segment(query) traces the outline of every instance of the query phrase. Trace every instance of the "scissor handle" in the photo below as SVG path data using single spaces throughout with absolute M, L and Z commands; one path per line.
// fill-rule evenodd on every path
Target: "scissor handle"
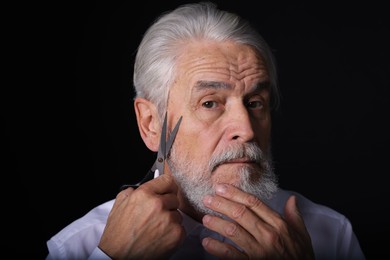
M 120 187 L 120 191 L 121 191 L 129 187 L 131 187 L 135 189 L 137 188 L 144 183 L 148 181 L 153 179 L 154 177 L 154 172 L 150 169 L 141 181 L 135 184 L 127 184 L 123 185 Z

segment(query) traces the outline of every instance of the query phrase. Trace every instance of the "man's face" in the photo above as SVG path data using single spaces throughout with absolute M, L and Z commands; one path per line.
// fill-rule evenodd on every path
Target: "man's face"
M 178 73 L 169 95 L 168 110 L 173 121 L 178 119 L 182 114 L 183 119 L 170 155 L 169 166 L 183 194 L 193 207 L 203 213 L 213 213 L 203 206 L 202 200 L 205 194 L 214 194 L 214 187 L 216 183 L 225 183 L 234 185 L 263 199 L 276 190 L 276 178 L 272 171 L 269 142 L 271 125 L 269 102 L 269 75 L 263 59 L 250 46 L 233 44 L 228 42 L 220 43 L 202 41 L 186 44 L 178 58 L 177 65 Z

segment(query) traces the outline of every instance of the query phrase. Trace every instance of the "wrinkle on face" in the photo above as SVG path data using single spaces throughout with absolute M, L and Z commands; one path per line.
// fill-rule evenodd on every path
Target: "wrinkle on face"
M 224 164 L 212 175 L 209 169 L 209 163 L 212 156 L 224 156 L 218 153 L 230 147 L 239 147 L 250 141 L 255 143 L 265 153 L 269 152 L 268 146 L 270 133 L 270 122 L 267 109 L 265 117 L 260 119 L 253 116 L 251 110 L 247 103 L 250 99 L 263 100 L 266 105 L 269 99 L 269 77 L 266 65 L 261 56 L 251 46 L 227 42 L 217 42 L 201 40 L 187 43 L 180 48 L 180 53 L 177 58 L 177 75 L 170 90 L 169 112 L 175 115 L 171 118 L 177 118 L 181 115 L 184 117 L 174 144 L 174 155 L 171 162 L 173 173 L 180 182 L 190 181 L 185 189 L 192 189 L 198 200 L 218 182 L 237 184 L 243 181 L 247 183 L 246 187 L 252 187 L 251 183 L 260 180 L 252 176 L 262 175 L 265 168 L 267 168 L 267 173 L 272 172 L 265 166 L 257 167 L 251 162 L 243 161 Z M 231 138 L 235 136 L 238 137 L 245 132 L 248 138 Z M 268 184 L 261 187 L 274 187 Z M 252 191 L 256 188 L 247 188 Z

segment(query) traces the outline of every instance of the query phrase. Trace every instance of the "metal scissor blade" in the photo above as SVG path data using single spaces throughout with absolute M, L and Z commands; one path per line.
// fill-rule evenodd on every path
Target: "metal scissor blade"
M 120 189 L 121 190 L 123 190 L 129 187 L 131 187 L 135 189 L 137 188 L 144 183 L 148 181 L 153 179 L 154 177 L 155 170 L 151 170 L 156 167 L 152 167 L 144 177 L 141 181 L 135 184 L 126 184 L 121 186 Z
M 160 143 L 157 157 L 157 161 L 155 162 L 159 161 L 159 159 L 160 157 L 163 161 L 166 157 L 166 142 L 167 124 L 167 112 L 166 112 L 162 128 L 160 139 Z
M 165 116 L 161 133 L 160 142 L 160 146 L 155 164 L 156 167 L 159 171 L 160 175 L 164 174 L 164 165 L 166 158 L 167 158 L 175 138 L 179 128 L 182 119 L 182 115 L 179 119 L 174 128 L 172 132 L 168 134 L 168 141 L 166 141 L 167 131 L 167 114 L 166 112 Z
M 161 132 L 159 149 L 158 152 L 156 160 L 153 166 L 154 170 L 152 169 L 153 171 L 157 168 L 159 170 L 160 174 L 163 174 L 164 172 L 164 163 L 166 156 L 166 142 L 167 122 L 167 112 L 166 112 L 162 128 Z
M 159 170 L 159 175 L 165 174 L 164 173 L 164 166 L 165 160 L 167 157 L 169 153 L 179 128 L 180 124 L 181 124 L 182 116 L 180 117 L 173 130 L 169 135 L 168 139 L 168 143 L 166 139 L 167 131 L 167 114 L 166 112 L 165 116 L 161 133 L 160 141 L 160 145 L 157 156 L 156 160 L 151 168 L 141 181 L 135 184 L 126 185 L 122 185 L 121 190 L 125 189 L 129 187 L 136 188 L 143 184 L 144 183 L 154 178 L 154 174 L 156 169 Z
M 165 149 L 166 149 L 167 153 L 166 151 L 165 156 L 166 159 L 168 155 L 175 138 L 182 119 L 182 116 L 181 116 L 175 126 L 175 127 L 171 133 L 170 133 L 168 141 Z

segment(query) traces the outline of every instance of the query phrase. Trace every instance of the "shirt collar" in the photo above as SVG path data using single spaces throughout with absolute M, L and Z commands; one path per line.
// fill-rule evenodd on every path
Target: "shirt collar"
M 199 232 L 202 228 L 206 228 L 202 224 L 191 217 L 185 213 L 180 210 L 178 210 L 179 212 L 182 216 L 183 217 L 182 224 L 187 234 L 190 234 L 194 232 Z

